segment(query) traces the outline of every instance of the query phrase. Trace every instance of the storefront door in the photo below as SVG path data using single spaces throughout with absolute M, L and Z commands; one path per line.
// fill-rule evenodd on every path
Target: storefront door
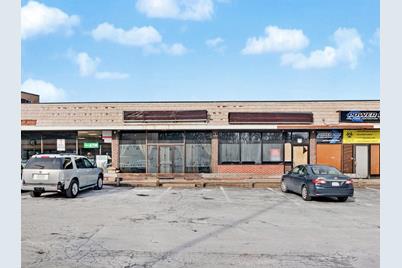
M 183 173 L 184 171 L 184 147 L 180 145 L 162 145 L 164 146 L 159 146 L 159 173 Z
M 293 157 L 293 167 L 304 164 L 308 164 L 308 146 L 306 145 L 301 146 L 297 145 L 296 147 L 294 144 L 292 153 Z
M 357 145 L 355 146 L 355 150 L 356 156 L 355 154 L 356 161 L 355 159 L 356 170 L 356 174 L 357 178 L 367 178 L 368 176 L 368 146 L 366 145 Z

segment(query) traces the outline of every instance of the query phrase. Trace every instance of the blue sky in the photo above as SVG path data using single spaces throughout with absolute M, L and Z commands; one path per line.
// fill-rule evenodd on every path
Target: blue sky
M 380 95 L 379 80 L 379 1 L 367 0 L 275 0 L 145 0 L 93 1 L 71 0 L 67 1 L 48 0 L 44 1 L 22 1 L 22 90 L 40 93 L 43 101 L 134 101 L 179 100 L 280 100 L 315 99 L 378 99 Z

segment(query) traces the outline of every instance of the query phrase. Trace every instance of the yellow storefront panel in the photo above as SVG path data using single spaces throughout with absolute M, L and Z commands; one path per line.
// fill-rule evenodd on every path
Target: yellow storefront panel
M 376 130 L 344 130 L 343 133 L 343 143 L 346 144 L 379 144 L 380 142 L 380 130 L 378 129 Z

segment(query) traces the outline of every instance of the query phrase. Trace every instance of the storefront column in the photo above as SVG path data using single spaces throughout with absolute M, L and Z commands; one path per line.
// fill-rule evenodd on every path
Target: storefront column
M 119 167 L 120 151 L 119 153 L 120 145 L 119 147 L 120 143 L 119 137 L 120 139 L 119 131 L 113 131 L 112 136 L 111 151 L 112 149 L 112 167 L 118 169 Z
M 310 149 L 309 147 L 310 153 L 310 158 L 309 160 L 310 164 L 316 164 L 316 149 L 317 145 L 316 136 L 316 131 L 311 131 L 310 134 Z
M 218 171 L 218 133 L 217 131 L 213 131 L 212 133 L 211 146 L 211 173 L 217 173 Z

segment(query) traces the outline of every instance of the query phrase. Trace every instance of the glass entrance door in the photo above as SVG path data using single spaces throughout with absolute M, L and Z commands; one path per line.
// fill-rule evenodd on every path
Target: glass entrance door
M 159 173 L 183 173 L 184 171 L 184 146 L 178 145 L 162 145 L 164 146 L 159 146 Z

